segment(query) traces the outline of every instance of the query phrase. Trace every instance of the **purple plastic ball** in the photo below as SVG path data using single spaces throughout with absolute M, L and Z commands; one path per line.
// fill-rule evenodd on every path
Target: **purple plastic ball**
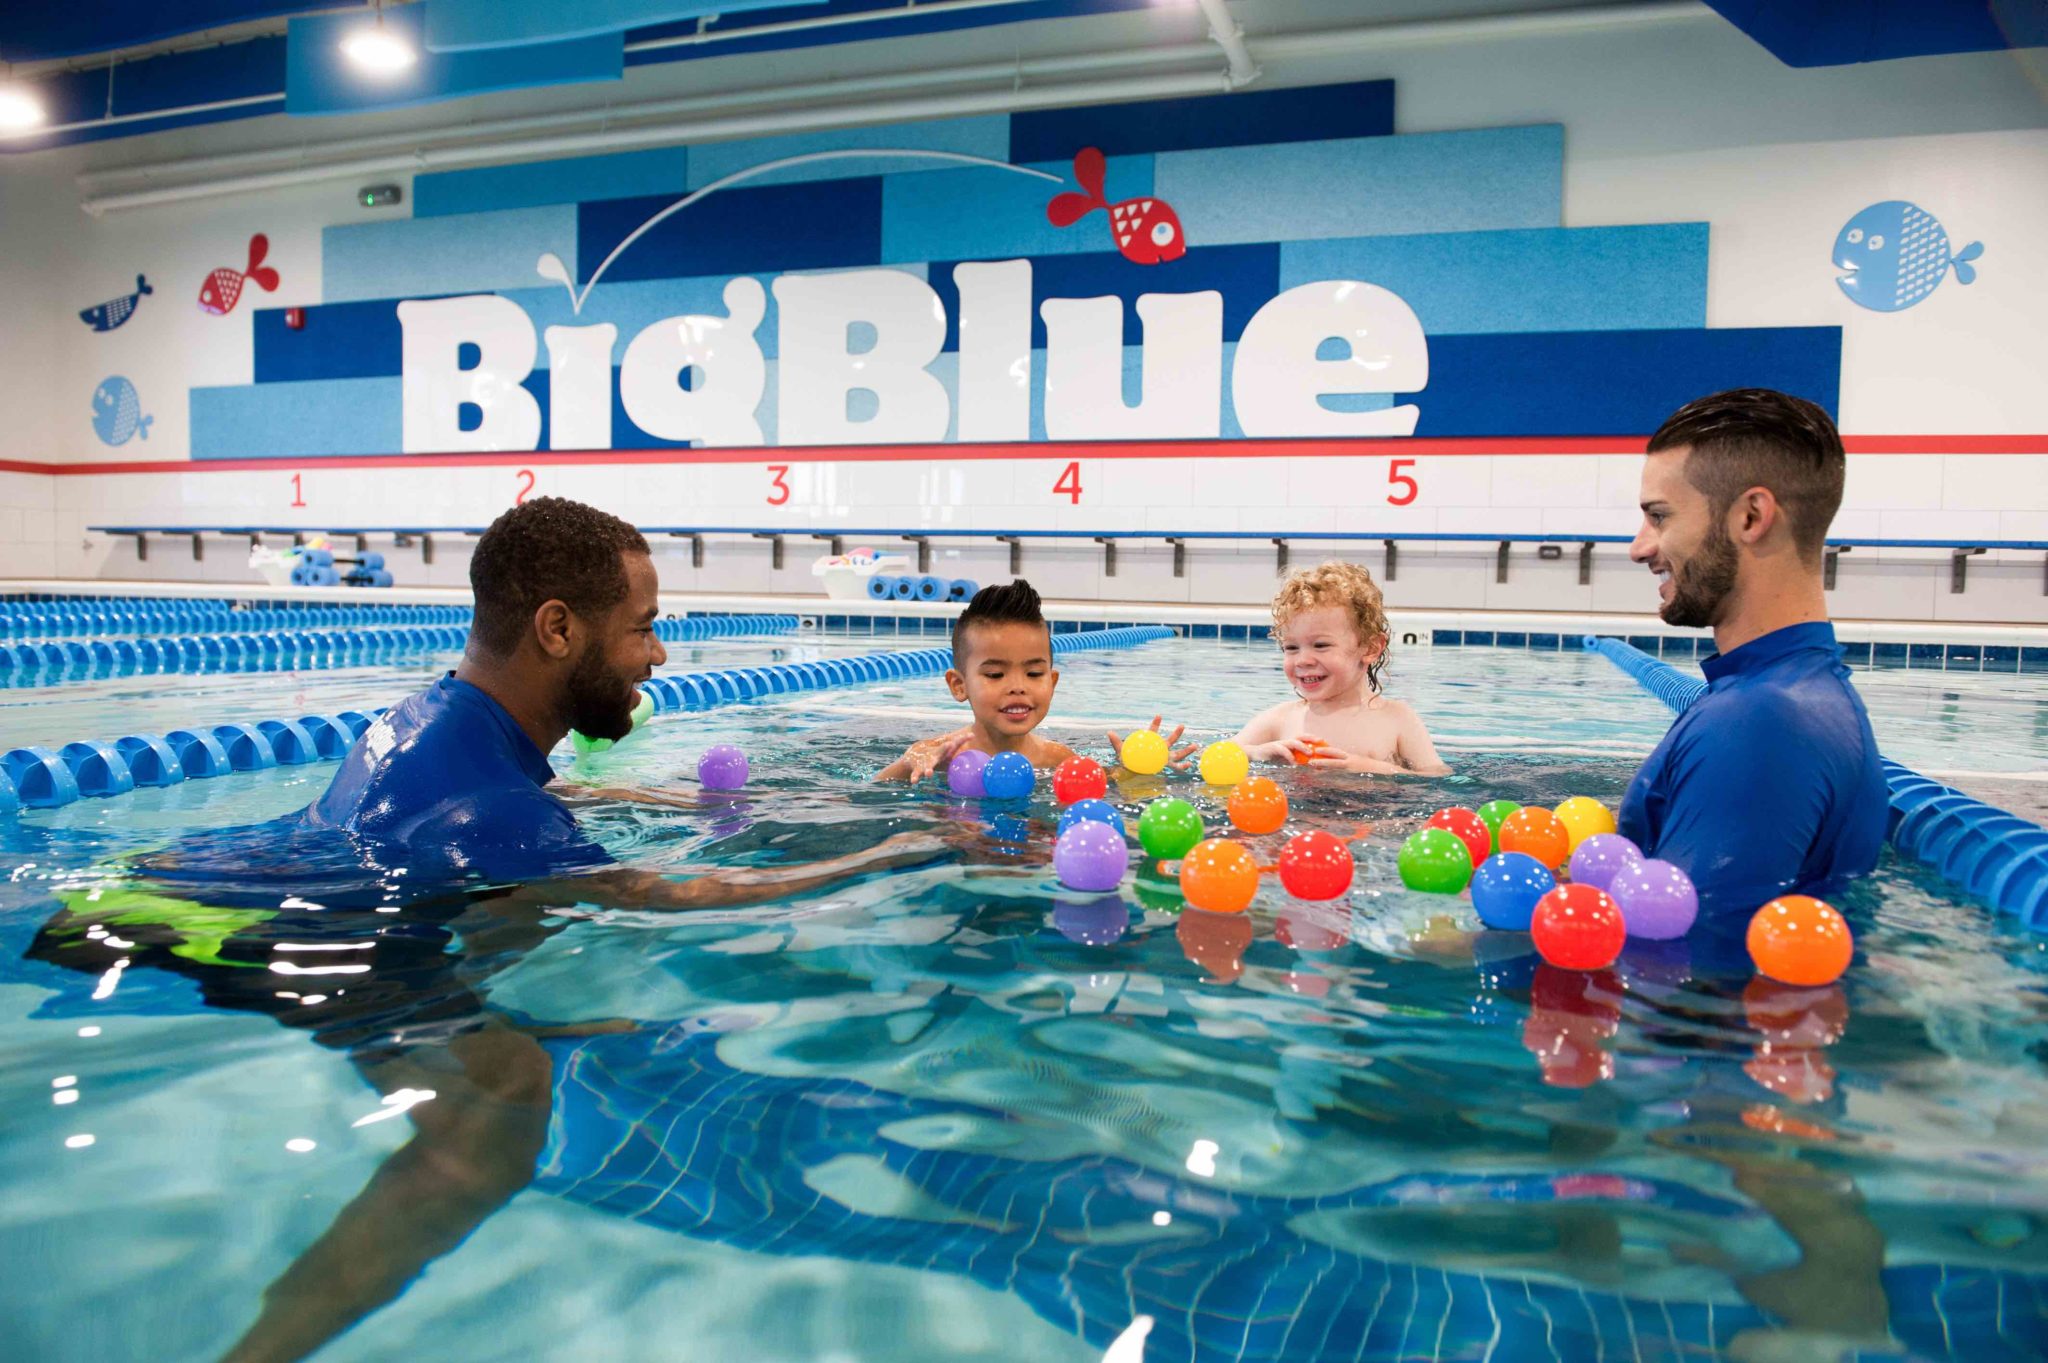
M 1569 863 L 1570 878 L 1577 883 L 1588 884 L 1604 891 L 1608 890 L 1614 878 L 1624 867 L 1640 864 L 1643 860 L 1641 852 L 1631 840 L 1618 834 L 1597 834 L 1584 839 L 1572 854 Z
M 1054 869 L 1061 883 L 1071 889 L 1084 892 L 1101 892 L 1114 889 L 1120 884 L 1128 862 L 1128 847 L 1123 835 L 1108 824 L 1086 821 L 1073 824 L 1057 838 L 1054 851 Z
M 973 749 L 966 749 L 957 753 L 950 761 L 947 768 L 948 785 L 952 794 L 966 798 L 979 798 L 984 795 L 983 774 L 990 760 L 990 755 Z
M 699 779 L 705 788 L 715 790 L 738 790 L 746 784 L 749 774 L 749 763 L 745 755 L 739 748 L 729 745 L 716 745 L 706 751 L 700 758 L 698 765 Z
M 1698 912 L 1697 890 L 1685 872 L 1670 862 L 1652 859 L 1618 870 L 1607 890 L 1622 913 L 1629 936 L 1651 941 L 1668 941 L 1682 937 L 1691 929 Z

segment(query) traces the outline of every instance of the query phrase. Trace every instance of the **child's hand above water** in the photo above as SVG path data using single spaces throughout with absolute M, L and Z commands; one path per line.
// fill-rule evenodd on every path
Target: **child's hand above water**
M 1407 774 L 1410 770 L 1397 762 L 1349 754 L 1327 743 L 1319 743 L 1309 751 L 1305 765 L 1321 770 L 1340 770 L 1371 774 Z
M 1321 740 L 1307 735 L 1261 743 L 1244 745 L 1248 757 L 1255 762 L 1302 765 L 1307 765 L 1315 753 L 1327 749 L 1328 745 Z
M 906 781 L 912 784 L 920 783 L 946 764 L 972 740 L 974 730 L 969 726 L 944 735 L 911 743 L 903 756 L 877 776 L 877 781 Z
M 1186 744 L 1176 750 L 1174 746 L 1181 738 L 1186 727 L 1178 723 L 1171 733 L 1164 737 L 1169 750 L 1169 765 L 1177 769 L 1185 769 L 1201 745 L 1192 743 Z M 1127 735 L 1120 735 L 1113 731 L 1106 731 L 1106 736 L 1112 748 L 1112 757 L 1120 764 L 1123 745 Z M 1156 714 L 1148 726 L 1151 732 L 1158 733 L 1164 717 Z

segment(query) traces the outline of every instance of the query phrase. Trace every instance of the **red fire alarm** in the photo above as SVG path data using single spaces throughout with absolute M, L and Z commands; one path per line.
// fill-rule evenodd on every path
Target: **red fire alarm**
M 302 307 L 291 307 L 286 309 L 285 320 L 288 329 L 297 330 L 303 329 L 305 322 L 305 315 Z

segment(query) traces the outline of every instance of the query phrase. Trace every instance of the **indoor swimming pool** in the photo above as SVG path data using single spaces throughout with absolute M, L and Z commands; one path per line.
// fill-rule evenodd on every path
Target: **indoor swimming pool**
M 936 678 L 826 689 L 660 718 L 607 754 L 554 761 L 581 822 L 619 861 L 670 875 L 817 861 L 913 832 L 938 849 L 929 861 L 760 908 L 683 914 L 404 891 L 404 868 L 289 861 L 252 841 L 246 877 L 151 884 L 123 859 L 296 810 L 325 789 L 333 763 L 274 767 L 0 816 L 0 1240 L 10 1248 L 0 1305 L 17 1356 L 60 1363 L 306 1356 L 327 1360 L 1100 1360 L 1128 1360 L 2039 1359 L 2048 1349 L 2048 946 L 1892 852 L 1839 902 L 1858 934 L 1857 963 L 1836 986 L 1801 990 L 1758 979 L 1736 942 L 1633 943 L 1612 969 L 1572 973 L 1539 962 L 1526 935 L 1483 930 L 1466 900 L 1407 891 L 1393 869 L 1401 838 L 1442 805 L 1619 798 L 1671 714 L 1606 660 L 1575 647 L 1397 646 L 1385 685 L 1425 717 L 1453 774 L 1403 780 L 1277 769 L 1298 829 L 1370 830 L 1348 898 L 1310 905 L 1267 885 L 1247 914 L 1203 913 L 1137 855 L 1118 894 L 1075 895 L 1052 877 L 1048 783 L 1026 804 L 872 784 L 908 743 L 962 722 Z M 453 655 L 425 653 L 370 667 L 93 678 L 0 690 L 0 749 L 290 714 L 375 710 L 425 684 Z M 2039 674 L 1875 668 L 1856 675 L 1887 756 L 2034 819 L 2048 802 L 2048 680 Z M 1183 638 L 1067 656 L 1046 734 L 1107 761 L 1105 733 L 1162 715 L 1207 741 L 1287 694 L 1270 642 Z M 664 675 L 935 646 L 891 626 L 672 644 Z M 1118 776 L 1109 793 L 1128 819 L 1159 793 L 1182 795 L 1221 830 L 1224 796 L 1190 775 Z M 745 748 L 753 777 L 729 795 L 699 790 L 696 757 L 717 742 Z M 575 791 L 669 790 L 670 806 Z

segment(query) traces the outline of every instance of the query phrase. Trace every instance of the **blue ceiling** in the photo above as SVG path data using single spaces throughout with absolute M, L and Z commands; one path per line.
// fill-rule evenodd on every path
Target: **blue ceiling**
M 2048 0 L 1706 0 L 1709 6 L 1789 66 L 1804 68 L 1854 64 L 1921 56 L 1981 52 L 2048 45 Z

